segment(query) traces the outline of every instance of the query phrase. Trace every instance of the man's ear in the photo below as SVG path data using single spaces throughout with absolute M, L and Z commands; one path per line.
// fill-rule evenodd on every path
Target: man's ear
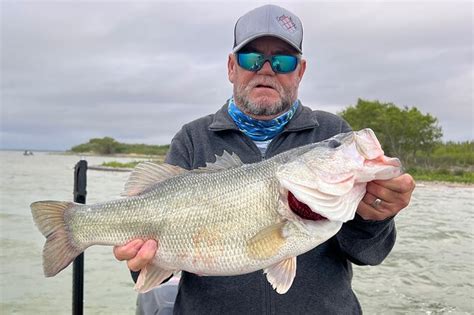
M 301 82 L 302 79 L 306 69 L 306 61 L 305 59 L 301 59 L 300 61 L 300 65 L 298 71 L 298 79 L 299 81 L 297 82 Z
M 234 83 L 236 69 L 237 65 L 236 62 L 235 55 L 231 53 L 228 58 L 228 65 L 227 63 L 228 69 L 228 78 L 231 83 Z

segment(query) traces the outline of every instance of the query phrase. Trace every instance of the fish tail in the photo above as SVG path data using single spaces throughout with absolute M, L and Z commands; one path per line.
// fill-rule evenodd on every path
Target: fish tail
M 30 206 L 34 220 L 39 230 L 46 238 L 46 242 L 43 249 L 43 270 L 46 277 L 50 277 L 54 276 L 69 265 L 77 256 L 83 252 L 83 249 L 76 245 L 72 239 L 67 227 L 65 220 L 65 211 L 78 205 L 72 202 L 48 201 L 39 201 L 31 204 Z

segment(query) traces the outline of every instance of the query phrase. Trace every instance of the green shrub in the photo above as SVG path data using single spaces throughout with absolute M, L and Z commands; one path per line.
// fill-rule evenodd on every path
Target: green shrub
M 105 137 L 103 138 L 96 138 L 90 139 L 88 143 L 78 145 L 71 148 L 71 151 L 77 153 L 93 153 L 106 155 L 115 154 L 126 154 L 149 155 L 165 155 L 169 149 L 169 145 L 157 145 L 135 144 L 131 144 L 121 143 L 110 137 Z

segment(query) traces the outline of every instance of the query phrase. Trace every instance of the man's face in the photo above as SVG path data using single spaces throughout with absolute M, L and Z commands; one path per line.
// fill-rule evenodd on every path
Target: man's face
M 242 68 L 238 65 L 235 54 L 230 54 L 228 62 L 228 73 L 229 79 L 233 84 L 233 90 L 235 103 L 242 111 L 251 116 L 258 119 L 271 119 L 288 110 L 297 98 L 298 87 L 305 70 L 306 62 L 302 59 L 299 63 L 295 71 L 285 74 L 275 73 L 272 69 L 269 62 L 266 62 L 260 70 L 256 72 L 249 71 Z M 251 42 L 244 47 L 245 51 L 262 53 L 266 55 L 279 54 L 287 54 L 296 55 L 295 49 L 285 42 L 277 38 L 268 36 L 259 38 Z

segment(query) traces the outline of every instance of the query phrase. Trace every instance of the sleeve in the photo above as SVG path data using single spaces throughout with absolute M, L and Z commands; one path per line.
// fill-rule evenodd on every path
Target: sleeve
M 393 217 L 382 221 L 365 220 L 357 214 L 354 219 L 345 223 L 337 235 L 339 245 L 346 258 L 358 265 L 376 265 L 381 263 L 388 255 L 394 246 L 396 238 L 396 231 L 395 222 Z

